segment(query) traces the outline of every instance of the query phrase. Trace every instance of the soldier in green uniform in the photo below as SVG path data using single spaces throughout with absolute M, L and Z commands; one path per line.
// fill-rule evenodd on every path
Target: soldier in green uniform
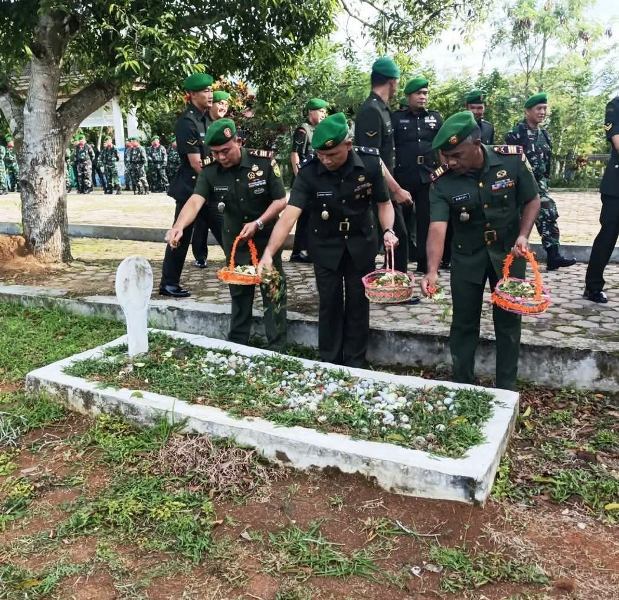
M 576 259 L 563 257 L 560 252 L 560 234 L 557 222 L 559 215 L 555 201 L 548 195 L 548 180 L 550 176 L 550 165 L 552 157 L 552 146 L 549 134 L 541 125 L 546 118 L 548 105 L 548 99 L 547 94 L 542 92 L 531 96 L 525 103 L 525 118 L 506 134 L 505 143 L 522 146 L 538 184 L 541 200 L 541 208 L 536 222 L 536 226 L 544 248 L 547 254 L 547 270 L 553 270 L 574 265 Z
M 108 194 L 120 194 L 121 192 L 116 164 L 119 160 L 119 155 L 117 150 L 113 143 L 112 138 L 108 136 L 104 140 L 104 146 L 100 154 L 99 160 L 103 166 L 105 174 L 106 186 L 105 193 Z
M 172 181 L 176 175 L 180 166 L 180 157 L 178 152 L 176 139 L 174 135 L 170 139 L 170 144 L 167 150 L 168 157 L 168 161 L 166 169 L 168 181 Z
M 407 100 L 407 108 L 392 113 L 392 122 L 395 145 L 395 163 L 394 176 L 397 182 L 413 196 L 415 205 L 407 205 L 402 208 L 408 234 L 409 256 L 412 256 L 411 249 L 415 252 L 417 263 L 417 271 L 424 273 L 427 271 L 426 242 L 430 219 L 429 192 L 431 174 L 438 165 L 436 156 L 432 148 L 432 141 L 441 127 L 443 119 L 439 112 L 427 109 L 429 81 L 424 77 L 415 77 L 407 83 L 404 90 Z M 402 244 L 406 243 L 407 239 L 401 239 Z
M 19 190 L 19 184 L 18 180 L 19 172 L 18 162 L 15 154 L 13 137 L 7 134 L 6 139 L 7 147 L 4 162 L 8 179 L 9 187 L 9 191 L 13 192 Z
M 223 90 L 217 90 L 213 92 L 213 101 L 211 106 L 209 109 L 209 116 L 212 122 L 220 119 L 226 117 L 229 107 L 229 100 L 231 96 L 229 93 Z
M 79 135 L 77 139 L 77 144 L 75 148 L 75 159 L 77 174 L 77 189 L 78 193 L 90 193 L 92 190 L 92 164 L 95 158 L 94 152 L 91 146 L 86 143 L 86 139 L 84 135 Z
M 312 152 L 312 138 L 314 129 L 326 116 L 326 111 L 328 104 L 325 100 L 318 98 L 311 98 L 305 105 L 307 116 L 306 121 L 296 128 L 293 134 L 290 159 L 293 175 L 293 182 L 298 173 L 299 166 Z M 295 231 L 293 247 L 290 259 L 291 262 L 299 262 L 310 263 L 311 259 L 308 250 L 308 232 L 309 212 L 304 210 L 298 220 Z
M 159 136 L 153 136 L 151 139 L 151 145 L 148 149 L 147 153 L 148 163 L 148 178 L 151 191 L 156 192 L 167 192 L 168 182 L 166 171 L 167 161 L 167 152 L 164 146 L 161 145 Z
M 209 127 L 204 142 L 211 147 L 212 158 L 207 159 L 204 168 L 198 178 L 194 192 L 185 204 L 172 228 L 166 235 L 166 239 L 172 247 L 177 247 L 186 229 L 194 220 L 206 202 L 213 203 L 223 215 L 223 246 L 228 262 L 233 243 L 238 235 L 245 240 L 253 239 L 260 255 L 264 251 L 275 220 L 286 205 L 286 196 L 279 168 L 270 151 L 241 149 L 234 122 L 229 119 L 220 119 Z M 245 344 L 249 341 L 255 286 L 229 285 L 232 303 L 229 337 L 230 341 Z M 286 318 L 285 301 L 276 308 L 263 288 L 262 293 L 263 300 L 265 331 L 269 348 L 281 351 L 286 341 Z M 238 265 L 251 265 L 249 250 L 246 244 L 238 244 L 234 262 Z M 274 263 L 286 285 L 281 262 L 281 254 L 277 254 Z
M 396 63 L 389 57 L 382 57 L 373 62 L 371 74 L 371 93 L 358 110 L 355 123 L 354 145 L 361 147 L 367 147 L 378 148 L 380 156 L 385 166 L 385 179 L 393 201 L 395 214 L 394 229 L 396 236 L 404 242 L 407 238 L 407 232 L 402 210 L 402 206 L 412 204 L 411 194 L 400 186 L 392 176 L 395 159 L 395 151 L 394 138 L 389 103 L 394 97 L 397 92 L 400 75 L 400 70 Z M 400 271 L 407 272 L 408 264 L 408 243 L 402 243 L 397 246 L 395 253 L 395 268 Z
M 465 95 L 465 108 L 473 113 L 475 119 L 480 129 L 481 139 L 482 144 L 487 145 L 493 145 L 495 133 L 493 125 L 488 121 L 482 118 L 484 117 L 486 101 L 483 92 L 479 90 L 472 90 Z
M 131 150 L 133 146 L 134 137 L 128 137 L 125 144 L 125 148 L 123 156 L 124 170 L 125 187 L 125 191 L 131 191 L 133 188 L 133 183 L 131 179 L 131 173 L 130 162 Z
M 141 145 L 138 137 L 134 137 L 132 141 L 132 146 L 129 157 L 129 167 L 134 194 L 149 194 L 149 186 L 146 171 L 148 164 L 148 158 L 145 150 Z
M 604 128 L 607 140 L 611 145 L 610 158 L 605 169 L 600 188 L 602 207 L 599 220 L 601 227 L 593 243 L 586 275 L 584 298 L 597 303 L 608 303 L 608 298 L 603 290 L 605 283 L 603 274 L 612 254 L 619 237 L 619 94 L 606 105 Z
M 309 210 L 309 249 L 313 260 L 319 299 L 319 352 L 323 361 L 355 367 L 364 367 L 369 334 L 369 304 L 364 292 L 362 277 L 373 270 L 378 246 L 373 208 L 376 203 L 383 242 L 387 249 L 397 246 L 398 241 L 393 231 L 394 211 L 386 188 L 381 160 L 377 148 L 353 148 L 345 115 L 338 113 L 326 118 L 316 126 L 312 141 L 316 154 L 311 156 L 301 167 L 293 185 L 287 207 L 277 223 L 259 266 L 259 273 L 265 267 L 269 267 L 303 210 Z
M 8 183 L 6 170 L 5 165 L 6 149 L 4 145 L 0 144 L 0 195 L 4 195 L 8 194 Z
M 540 208 L 538 189 L 530 167 L 520 146 L 484 146 L 480 140 L 480 130 L 471 112 L 464 111 L 448 117 L 433 142 L 433 148 L 441 151 L 446 163 L 434 172 L 430 194 L 431 220 L 428 241 L 428 271 L 421 283 L 423 293 L 428 296 L 437 285 L 439 268 L 448 221 L 453 224 L 451 283 L 453 314 L 450 333 L 450 346 L 455 382 L 474 383 L 474 358 L 479 339 L 481 314 L 484 289 L 488 279 L 492 290 L 501 276 L 503 261 L 509 252 L 520 258 L 528 248 L 528 237 Z M 516 390 L 516 382 L 522 317 L 493 306 L 493 316 L 496 339 L 496 387 Z M 512 273 L 514 277 L 524 277 L 525 261 L 521 258 L 513 262 Z

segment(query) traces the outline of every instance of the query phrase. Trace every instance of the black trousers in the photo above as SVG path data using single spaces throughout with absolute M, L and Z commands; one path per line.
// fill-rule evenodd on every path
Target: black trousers
M 414 202 L 414 206 L 408 206 L 404 207 L 404 211 L 405 221 L 408 232 L 408 237 L 414 239 L 415 251 L 415 257 L 417 264 L 416 269 L 425 273 L 427 270 L 427 256 L 426 245 L 430 220 L 429 184 L 425 184 L 420 183 L 403 185 L 404 189 L 410 192 L 413 197 Z
M 322 361 L 354 367 L 363 367 L 368 344 L 369 330 L 369 303 L 365 296 L 362 277 L 374 269 L 373 261 L 369 260 L 367 266 L 359 271 L 347 249 L 339 263 L 332 268 L 326 268 L 315 263 L 314 267 L 319 299 L 319 352 Z
M 297 222 L 294 236 L 293 251 L 292 249 L 293 254 L 297 254 L 302 251 L 308 251 L 308 236 L 310 211 L 306 209 L 302 211 L 302 212 Z
M 191 241 L 193 255 L 196 260 L 202 260 L 206 261 L 208 257 L 208 233 L 210 229 L 220 246 L 222 246 L 222 238 L 223 216 L 216 207 L 207 204 L 202 207 L 199 213 L 194 224 L 193 233 Z
M 601 198 L 602 202 L 602 207 L 599 220 L 601 227 L 593 243 L 585 279 L 586 289 L 593 292 L 601 291 L 604 287 L 605 281 L 603 277 L 603 273 L 609 261 L 619 237 L 619 196 L 614 196 L 602 194 Z
M 407 241 L 408 239 L 408 232 L 406 227 L 402 205 L 392 201 L 394 212 L 394 224 L 393 229 L 395 234 L 399 241 L 399 243 L 394 252 L 394 268 L 399 271 L 406 273 L 408 269 L 408 256 L 409 250 Z M 378 216 L 378 208 L 376 205 L 374 209 L 375 212 L 376 226 L 379 248 L 383 249 L 383 229 Z
M 183 230 L 183 235 L 177 248 L 171 248 L 168 244 L 166 247 L 162 269 L 161 287 L 168 285 L 179 285 L 182 272 L 187 253 L 194 229 L 193 223 Z M 221 221 L 218 228 L 211 229 L 220 245 L 222 244 Z M 175 210 L 174 221 L 175 222 L 185 203 L 177 201 Z M 206 210 L 206 204 L 201 210 L 196 221 L 197 222 L 201 213 Z M 206 238 L 203 243 L 206 247 Z

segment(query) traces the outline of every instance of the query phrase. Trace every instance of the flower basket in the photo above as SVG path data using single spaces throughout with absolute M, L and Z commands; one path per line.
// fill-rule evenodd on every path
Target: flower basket
M 237 236 L 233 244 L 231 251 L 229 265 L 220 269 L 217 274 L 220 280 L 229 284 L 238 285 L 256 285 L 261 283 L 261 278 L 257 275 L 258 257 L 257 249 L 254 242 L 250 239 L 246 240 L 249 250 L 252 264 L 249 266 L 235 266 L 235 256 L 238 243 L 243 239 Z
M 414 292 L 414 278 L 412 274 L 403 273 L 394 269 L 394 252 L 392 247 L 386 255 L 386 269 L 382 269 L 376 270 L 364 276 L 362 280 L 365 290 L 365 294 L 370 302 L 381 304 L 401 303 L 410 300 Z
M 491 301 L 497 306 L 509 312 L 521 315 L 534 315 L 542 313 L 550 306 L 551 302 L 548 289 L 543 286 L 538 264 L 532 252 L 528 251 L 524 257 L 530 265 L 533 272 L 533 280 L 510 277 L 510 269 L 515 257 L 511 253 L 506 257 L 503 267 L 503 276 L 498 282 L 491 296 Z

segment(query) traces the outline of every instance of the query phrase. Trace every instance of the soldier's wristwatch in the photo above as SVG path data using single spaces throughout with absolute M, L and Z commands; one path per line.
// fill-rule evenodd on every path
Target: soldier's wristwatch
M 383 235 L 384 235 L 389 232 L 389 233 L 393 233 L 391 234 L 395 235 L 394 229 L 388 228 L 383 231 Z
M 263 230 L 264 228 L 264 223 L 261 219 L 257 219 L 255 222 L 258 228 L 258 230 Z

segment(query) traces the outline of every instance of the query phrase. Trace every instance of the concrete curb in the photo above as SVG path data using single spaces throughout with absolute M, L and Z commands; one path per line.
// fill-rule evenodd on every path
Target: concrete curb
M 543 339 L 525 331 L 523 335 L 519 363 L 519 374 L 521 379 L 554 388 L 569 387 L 606 392 L 619 392 L 619 342 L 600 342 L 594 339 L 565 339 L 559 347 L 556 341 Z M 449 366 L 451 362 L 449 350 L 449 337 L 444 326 L 433 325 L 425 326 L 418 325 L 405 330 L 392 330 L 371 326 L 368 358 L 372 364 L 392 367 L 397 365 L 432 368 Z M 198 302 L 194 300 L 161 300 L 153 299 L 149 308 L 149 326 L 169 330 L 204 335 L 212 338 L 225 339 L 228 333 L 230 305 Z M 85 316 L 97 316 L 121 321 L 125 318 L 114 296 L 95 296 L 79 298 L 66 298 L 66 291 L 15 285 L 0 285 L 0 300 L 16 302 L 26 306 L 55 307 L 68 312 Z M 317 347 L 318 335 L 317 318 L 299 313 L 288 312 L 288 339 L 298 344 L 313 348 Z M 493 378 L 496 360 L 494 339 L 481 337 L 477 352 L 476 370 L 479 375 Z M 254 310 L 253 330 L 261 337 L 263 331 L 262 314 Z
M 63 369 L 74 362 L 101 355 L 103 348 L 126 342 L 125 336 L 112 342 L 28 373 L 25 386 L 31 391 L 45 391 L 59 397 L 74 410 L 90 415 L 119 412 L 140 425 L 150 425 L 163 416 L 172 422 L 185 422 L 184 431 L 190 433 L 205 433 L 216 437 L 232 439 L 240 445 L 254 447 L 266 458 L 302 469 L 335 467 L 346 473 L 359 473 L 375 479 L 384 489 L 401 494 L 471 503 L 484 503 L 489 494 L 500 459 L 505 450 L 518 413 L 518 394 L 505 390 L 489 390 L 497 400 L 493 414 L 483 428 L 485 442 L 470 449 L 465 457 L 456 459 L 436 456 L 387 443 L 357 440 L 343 434 L 323 433 L 309 428 L 280 426 L 259 418 L 234 418 L 221 409 L 188 403 L 170 396 L 141 392 L 139 398 L 127 389 L 100 388 L 99 384 L 65 374 Z M 304 365 L 344 370 L 355 376 L 414 387 L 425 387 L 441 385 L 455 389 L 474 387 L 343 367 L 302 359 Z M 163 332 L 206 348 L 227 349 L 251 356 L 270 352 L 210 338 L 174 332 Z

